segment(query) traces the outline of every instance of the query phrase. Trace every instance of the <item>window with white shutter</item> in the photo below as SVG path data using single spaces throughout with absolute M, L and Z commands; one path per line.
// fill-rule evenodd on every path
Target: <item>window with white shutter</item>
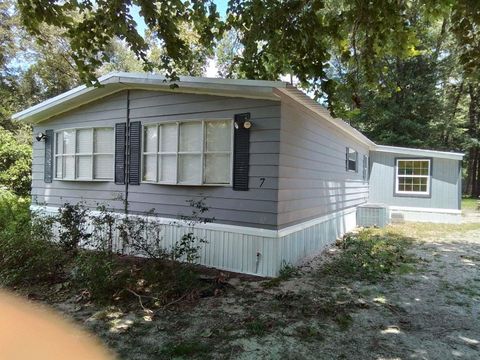
M 114 135 L 113 128 L 83 128 L 81 129 L 74 129 L 60 130 L 55 132 L 55 179 L 60 180 L 91 181 L 94 180 L 113 180 Z

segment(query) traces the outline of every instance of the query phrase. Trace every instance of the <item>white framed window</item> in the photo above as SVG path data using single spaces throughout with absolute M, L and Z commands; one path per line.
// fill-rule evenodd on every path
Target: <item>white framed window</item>
M 233 140 L 233 120 L 219 120 L 182 121 L 144 125 L 143 136 L 142 181 L 150 183 L 186 185 L 231 185 Z
M 425 195 L 430 195 L 431 163 L 431 159 L 396 159 L 396 171 L 395 190 L 396 194 Z
M 358 152 L 355 150 L 351 148 L 347 147 L 346 150 L 346 170 L 349 171 L 358 172 Z
M 114 132 L 113 128 L 107 127 L 101 127 L 97 128 L 83 128 L 59 130 L 55 132 L 55 179 L 60 180 L 91 181 L 96 180 L 107 181 L 113 179 L 114 156 Z

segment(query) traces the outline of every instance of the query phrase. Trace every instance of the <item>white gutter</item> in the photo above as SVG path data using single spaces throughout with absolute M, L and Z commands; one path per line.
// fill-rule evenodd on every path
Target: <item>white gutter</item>
M 354 138 L 365 145 L 370 149 L 374 148 L 376 144 L 356 129 L 341 119 L 334 118 L 330 115 L 329 111 L 320 104 L 295 87 L 287 85 L 287 88 L 277 88 L 273 91 L 283 98 L 291 99 L 292 102 L 300 105 L 314 114 L 321 117 L 325 121 L 329 123 L 347 135 Z
M 27 121 L 31 123 L 37 123 L 90 102 L 126 89 L 143 89 L 198 93 L 209 94 L 221 96 L 234 96 L 265 99 L 278 100 L 277 96 L 273 94 L 272 89 L 286 87 L 286 83 L 277 81 L 251 80 L 228 79 L 195 77 L 181 77 L 177 83 L 179 87 L 171 89 L 172 82 L 167 81 L 165 76 L 161 75 L 142 73 L 135 73 L 115 72 L 103 76 L 98 79 L 102 87 L 89 87 L 82 85 L 17 113 L 12 116 L 13 121 Z
M 420 156 L 429 157 L 442 158 L 456 160 L 462 160 L 465 154 L 463 153 L 452 152 L 429 150 L 400 147 L 381 145 L 376 145 L 373 151 L 391 153 L 414 156 Z

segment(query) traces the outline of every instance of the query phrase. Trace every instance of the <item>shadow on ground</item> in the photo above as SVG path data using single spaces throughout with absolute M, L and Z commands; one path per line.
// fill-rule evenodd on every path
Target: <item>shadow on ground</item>
M 378 265 L 399 261 L 390 272 L 374 278 L 356 275 L 359 269 L 349 269 L 350 273 L 340 270 L 337 263 L 349 252 L 341 246 L 333 247 L 320 256 L 314 258 L 286 281 L 242 281 L 231 277 L 228 289 L 221 296 L 202 299 L 195 305 L 183 304 L 175 308 L 148 314 L 142 311 L 125 311 L 117 308 L 103 309 L 92 307 L 80 307 L 73 302 L 57 304 L 60 309 L 75 318 L 100 337 L 124 359 L 159 359 L 184 358 L 230 359 L 478 359 L 480 352 L 480 225 L 446 226 L 405 224 L 393 226 L 386 230 L 395 234 L 406 251 L 395 255 L 394 260 L 384 258 Z M 361 260 L 375 261 L 384 254 L 372 247 L 362 255 L 356 250 L 349 254 Z M 401 251 L 393 246 L 389 251 Z

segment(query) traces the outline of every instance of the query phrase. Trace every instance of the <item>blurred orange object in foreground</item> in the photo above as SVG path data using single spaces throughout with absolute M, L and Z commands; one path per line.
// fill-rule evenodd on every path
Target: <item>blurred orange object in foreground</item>
M 104 349 L 97 340 L 53 312 L 42 307 L 28 302 L 19 297 L 0 291 L 0 359 L 11 360 L 29 360 L 33 359 L 40 360 L 67 360 L 85 359 L 92 360 L 109 360 L 115 357 Z

